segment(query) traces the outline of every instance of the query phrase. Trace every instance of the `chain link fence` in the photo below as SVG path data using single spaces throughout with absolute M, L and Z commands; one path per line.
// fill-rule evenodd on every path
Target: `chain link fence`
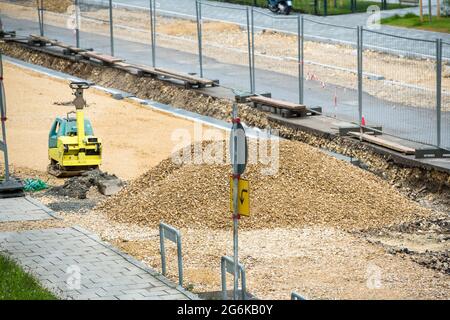
M 221 85 L 232 87 L 239 90 L 247 92 L 254 92 L 253 73 L 253 64 L 251 60 L 251 12 L 248 7 L 244 8 L 209 2 L 197 1 L 198 37 L 200 64 L 200 74 L 204 77 L 212 79 L 220 79 Z M 219 10 L 225 15 L 231 15 L 243 23 L 233 23 L 210 18 L 215 10 Z M 242 67 L 248 69 L 242 75 Z
M 436 67 L 436 41 L 414 39 L 372 30 L 363 29 L 362 39 L 363 47 L 363 97 L 362 112 L 368 126 L 375 125 L 383 125 L 383 132 L 414 141 L 432 145 L 438 145 L 436 125 L 437 118 L 436 81 L 437 72 Z M 389 49 L 388 43 L 396 43 L 400 49 Z M 406 48 L 415 48 L 414 52 Z
M 263 11 L 252 8 L 251 13 L 252 38 L 252 56 L 254 75 L 254 92 L 271 92 L 274 83 L 278 83 L 283 84 L 283 90 L 273 92 L 272 96 L 277 99 L 286 99 L 292 101 L 303 101 L 300 95 L 301 75 L 301 39 L 300 35 L 301 21 L 300 16 L 283 17 L 269 14 Z M 298 30 L 294 33 L 284 33 L 280 30 L 287 27 L 291 30 Z M 267 27 L 258 27 L 265 19 Z
M 152 48 L 153 52 L 152 57 L 154 57 L 153 63 L 155 67 L 159 67 L 176 70 L 180 72 L 195 74 L 199 74 L 198 63 L 199 65 L 197 30 L 197 22 L 195 16 L 191 17 L 187 17 L 182 14 L 178 14 L 174 12 L 166 12 L 159 7 L 159 2 L 153 1 L 153 7 L 152 11 L 153 17 L 150 22 L 153 24 Z
M 318 28 L 327 30 L 323 41 L 309 41 L 305 40 L 303 52 L 304 60 L 305 88 L 305 103 L 308 105 L 317 105 L 322 107 L 323 114 L 337 118 L 354 122 L 359 122 L 358 107 L 358 70 L 357 47 L 357 28 L 345 27 L 304 18 L 303 27 L 304 30 Z M 352 41 L 345 42 L 336 42 L 328 39 L 336 39 L 340 33 L 349 33 L 354 35 Z
M 42 0 L 37 1 L 27 0 L 20 1 L 6 0 L 2 0 L 0 3 L 0 16 L 4 30 L 15 30 L 18 36 L 27 36 L 31 34 L 39 35 L 42 34 L 42 25 L 41 21 L 45 22 L 46 15 L 43 9 Z M 13 19 L 19 19 L 21 23 L 20 28 L 14 28 Z

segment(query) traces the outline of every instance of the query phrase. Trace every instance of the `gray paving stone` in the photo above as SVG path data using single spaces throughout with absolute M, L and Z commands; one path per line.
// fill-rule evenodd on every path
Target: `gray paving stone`
M 79 227 L 17 232 L 0 233 L 0 239 L 8 239 L 0 242 L 0 252 L 9 256 L 26 268 L 45 286 L 62 298 L 75 299 L 124 299 L 128 300 L 141 299 L 197 299 L 197 297 L 177 286 L 151 269 L 106 243 L 99 241 L 97 237 Z M 75 283 L 77 288 L 68 286 Z M 71 267 L 76 269 L 69 272 Z M 80 273 L 76 273 L 79 269 Z
M 24 197 L 5 199 L 0 199 L 0 222 L 28 221 L 34 221 L 41 220 L 52 219 L 57 217 L 55 213 L 41 204 L 37 201 L 28 196 Z

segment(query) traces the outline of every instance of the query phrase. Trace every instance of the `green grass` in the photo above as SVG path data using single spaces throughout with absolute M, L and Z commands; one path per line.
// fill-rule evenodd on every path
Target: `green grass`
M 36 280 L 25 272 L 11 260 L 0 255 L 0 300 L 55 300 L 56 298 L 53 294 L 40 286 Z
M 332 15 L 345 14 L 352 13 L 350 5 L 351 1 L 349 0 L 327 0 L 327 15 Z M 293 10 L 299 12 L 303 13 L 314 14 L 314 0 L 293 0 Z M 257 7 L 267 7 L 267 0 L 214 0 L 220 2 L 226 2 L 247 5 L 254 5 L 255 2 Z M 381 7 L 381 3 L 372 1 L 363 1 L 357 0 L 356 8 L 356 12 L 366 12 L 368 7 L 371 5 L 377 5 Z M 392 4 L 388 4 L 387 9 L 394 9 L 408 7 L 397 3 Z M 317 10 L 319 15 L 324 15 L 323 3 L 324 4 L 323 0 L 318 2 L 318 6 Z
M 420 21 L 420 17 L 414 14 L 410 13 L 403 16 L 395 15 L 391 17 L 382 19 L 380 23 L 400 27 L 413 28 L 427 30 L 441 32 L 450 33 L 450 17 L 442 17 L 438 18 L 436 17 L 432 17 L 432 21 L 429 23 L 429 16 L 424 14 L 424 21 L 422 22 Z

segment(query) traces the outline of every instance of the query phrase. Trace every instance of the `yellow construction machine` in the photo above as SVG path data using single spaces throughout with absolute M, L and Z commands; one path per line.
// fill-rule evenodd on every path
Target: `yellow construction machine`
M 68 113 L 65 117 L 60 117 L 56 118 L 50 130 L 48 143 L 49 149 L 48 153 L 50 161 L 48 168 L 48 172 L 53 175 L 59 177 L 64 177 L 80 175 L 87 171 L 98 168 L 102 160 L 102 143 L 94 134 L 92 126 L 89 120 L 84 118 L 84 109 L 87 105 L 83 95 L 84 90 L 88 89 L 92 84 L 85 82 L 71 82 L 70 86 L 75 97 L 73 104 L 76 110 Z

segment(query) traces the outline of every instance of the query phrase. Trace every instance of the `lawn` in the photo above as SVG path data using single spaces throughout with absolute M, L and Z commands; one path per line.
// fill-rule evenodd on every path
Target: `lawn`
M 352 13 L 350 0 L 327 0 L 327 15 L 332 15 Z M 293 10 L 298 12 L 311 14 L 315 14 L 314 5 L 314 0 L 293 0 Z M 225 2 L 241 4 L 246 5 L 255 5 L 259 7 L 267 7 L 268 0 L 215 0 L 221 2 Z M 356 0 L 356 12 L 366 12 L 368 7 L 372 5 L 377 5 L 381 7 L 381 2 L 371 1 L 364 1 Z M 317 3 L 317 14 L 323 15 L 324 11 L 324 0 L 319 0 Z M 408 7 L 404 5 L 400 5 L 399 3 L 387 3 L 387 9 L 394 9 Z
M 411 13 L 403 16 L 395 15 L 391 17 L 382 19 L 380 23 L 394 26 L 410 28 L 414 28 L 433 31 L 439 32 L 450 33 L 450 17 L 442 17 L 438 18 L 436 17 L 432 17 L 432 21 L 430 23 L 429 20 L 428 15 L 424 15 L 424 22 L 421 22 L 419 16 Z
M 0 255 L 0 300 L 53 300 L 57 299 L 54 295 L 45 289 L 42 288 L 35 279 L 26 273 L 11 260 Z

